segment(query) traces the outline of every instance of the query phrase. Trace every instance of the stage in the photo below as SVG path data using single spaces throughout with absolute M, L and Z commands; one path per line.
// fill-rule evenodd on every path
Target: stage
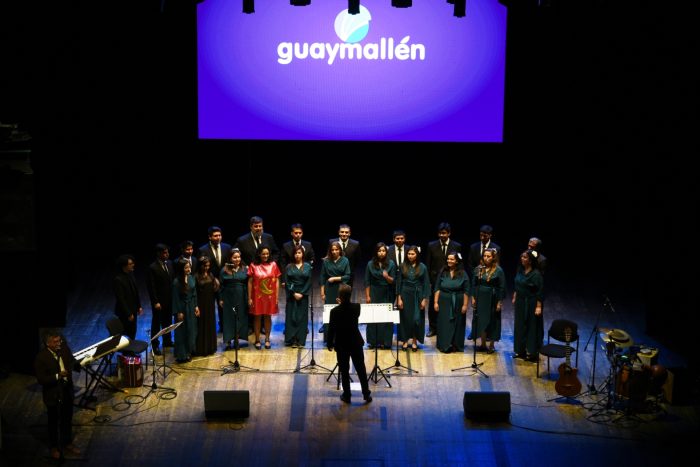
M 101 387 L 95 393 L 94 409 L 76 409 L 74 420 L 75 442 L 82 451 L 82 459 L 70 463 L 106 466 L 149 465 L 224 465 L 233 462 L 249 465 L 498 465 L 649 465 L 655 462 L 667 464 L 691 448 L 690 435 L 699 429 L 695 407 L 647 401 L 643 410 L 629 410 L 619 401 L 606 410 L 605 380 L 609 376 L 611 363 L 599 338 L 594 384 L 604 393 L 569 399 L 555 399 L 560 359 L 552 359 L 550 373 L 542 356 L 539 379 L 535 374 L 536 364 L 515 358 L 512 349 L 512 304 L 506 303 L 503 319 L 503 337 L 492 354 L 478 352 L 475 359 L 488 378 L 472 371 L 473 347 L 470 341 L 463 353 L 442 354 L 434 348 L 435 338 L 428 338 L 418 352 L 399 352 L 399 363 L 418 372 L 395 368 L 396 350 L 378 350 L 377 362 L 389 377 L 390 388 L 382 378 L 370 384 L 374 401 L 366 405 L 355 387 L 351 406 L 340 401 L 335 378 L 322 368 L 298 370 L 311 361 L 310 337 L 305 348 L 283 347 L 283 312 L 273 319 L 272 350 L 256 350 L 242 341 L 237 361 L 260 371 L 231 372 L 225 369 L 235 360 L 235 352 L 221 350 L 209 357 L 195 357 L 191 363 L 176 364 L 170 347 L 164 353 L 166 362 L 176 373 L 161 367 L 156 375 L 156 391 L 152 391 L 152 367 L 144 368 L 144 386 L 117 393 Z M 14 374 L 2 381 L 3 461 L 13 466 L 48 464 L 45 408 L 41 400 L 41 388 L 31 375 Z M 68 326 L 63 330 L 74 351 L 105 338 L 104 324 L 111 314 L 111 298 L 106 277 L 94 287 L 80 287 L 69 301 Z M 585 391 L 591 382 L 595 335 L 583 352 L 599 312 L 583 298 L 562 294 L 550 297 L 546 306 L 545 330 L 554 318 L 566 317 L 579 323 L 581 336 L 578 375 Z M 659 347 L 659 362 L 668 368 L 684 365 L 684 360 L 642 333 L 639 313 L 620 302 L 613 313 L 602 311 L 599 326 L 626 330 L 636 343 Z M 240 419 L 206 419 L 203 393 L 210 390 L 249 391 L 249 417 Z M 510 393 L 510 413 L 503 421 L 466 418 L 463 404 L 465 392 L 482 394 L 494 391 Z M 317 366 L 335 367 L 335 354 L 322 347 L 322 339 L 315 331 L 314 355 Z M 139 319 L 139 338 L 144 336 L 151 317 L 148 312 Z M 85 373 L 76 376 L 76 403 L 85 385 Z M 368 373 L 374 365 L 374 350 L 364 351 Z M 490 404 L 502 408 L 502 400 L 492 399 Z

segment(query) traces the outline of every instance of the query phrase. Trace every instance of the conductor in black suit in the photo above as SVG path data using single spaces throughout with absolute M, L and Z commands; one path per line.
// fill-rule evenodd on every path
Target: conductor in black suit
M 451 239 L 451 226 L 448 222 L 443 222 L 438 225 L 438 240 L 429 243 L 426 258 L 426 266 L 429 272 L 431 292 L 435 293 L 435 286 L 437 278 L 440 272 L 446 265 L 447 253 L 452 252 L 461 253 L 461 244 Z M 428 314 L 429 324 L 429 329 L 426 335 L 428 337 L 436 336 L 437 330 L 437 314 L 434 309 L 434 300 L 429 300 L 430 305 Z
M 250 232 L 239 237 L 233 247 L 240 249 L 242 262 L 247 266 L 253 263 L 257 250 L 261 246 L 265 246 L 269 248 L 270 252 L 270 260 L 279 264 L 279 256 L 280 252 L 272 235 L 263 231 L 263 219 L 257 215 L 250 218 Z
M 327 336 L 327 344 L 329 351 L 336 350 L 338 367 L 341 377 L 343 393 L 339 398 L 346 403 L 351 403 L 350 380 L 349 372 L 351 359 L 359 378 L 364 400 L 368 403 L 372 401 L 371 393 L 369 389 L 363 351 L 364 341 L 358 327 L 358 321 L 361 311 L 360 303 L 350 303 L 352 288 L 346 284 L 340 284 L 337 301 L 338 305 L 331 310 Z
M 199 252 L 197 258 L 202 257 L 208 257 L 210 261 L 210 271 L 218 278 L 219 274 L 224 265 L 225 259 L 229 257 L 232 249 L 231 245 L 222 241 L 223 236 L 221 227 L 215 226 L 211 226 L 208 230 L 209 242 L 199 247 Z M 223 309 L 217 300 L 218 314 L 218 331 L 222 333 Z
M 174 277 L 174 270 L 172 262 L 169 259 L 169 247 L 162 243 L 156 244 L 156 260 L 149 265 L 147 280 L 147 288 L 151 304 L 152 315 L 151 330 L 151 337 L 155 336 L 158 332 L 172 324 L 172 284 Z M 163 343 L 163 347 L 172 347 L 173 345 L 171 334 L 168 333 L 162 336 Z M 157 355 L 162 354 L 157 339 L 151 342 L 153 351 Z
M 135 340 L 137 328 L 137 319 L 143 312 L 138 291 L 133 273 L 135 268 L 135 261 L 133 256 L 129 255 L 122 255 L 117 259 L 117 264 L 119 271 L 113 279 L 113 286 L 115 297 L 115 315 L 118 317 L 122 324 L 124 335 L 128 336 L 131 340 Z
M 71 350 L 58 331 L 50 330 L 45 333 L 44 338 L 45 347 L 36 355 L 34 363 L 35 376 L 42 387 L 43 401 L 47 408 L 50 451 L 51 459 L 59 460 L 64 452 L 73 455 L 79 455 L 81 451 L 72 444 L 73 439 L 72 428 L 73 406 L 73 388 L 72 371 L 76 363 Z

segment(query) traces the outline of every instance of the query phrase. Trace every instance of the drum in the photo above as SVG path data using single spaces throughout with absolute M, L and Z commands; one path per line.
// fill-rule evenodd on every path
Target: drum
M 617 375 L 616 388 L 616 392 L 618 396 L 628 399 L 630 408 L 638 409 L 643 407 L 650 389 L 651 381 L 651 368 L 640 365 L 633 365 L 629 363 L 625 363 L 621 367 Z
M 144 374 L 140 356 L 129 357 L 124 355 L 119 355 L 118 360 L 118 369 L 119 379 L 122 387 L 139 387 L 143 385 L 143 380 Z

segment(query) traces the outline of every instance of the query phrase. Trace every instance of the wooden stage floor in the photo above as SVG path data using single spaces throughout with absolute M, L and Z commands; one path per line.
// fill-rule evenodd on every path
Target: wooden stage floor
M 569 400 L 558 399 L 554 386 L 560 360 L 553 359 L 550 374 L 543 356 L 538 379 L 534 364 L 512 358 L 512 308 L 509 303 L 504 309 L 503 336 L 494 354 L 477 353 L 476 360 L 487 377 L 472 372 L 472 342 L 468 343 L 464 353 L 443 354 L 434 349 L 435 339 L 430 337 L 419 352 L 399 352 L 400 363 L 418 372 L 388 370 L 390 388 L 384 379 L 370 383 L 374 401 L 365 405 L 357 387 L 351 405 L 341 403 L 335 380 L 324 370 L 296 372 L 311 360 L 310 342 L 304 350 L 282 346 L 284 309 L 273 320 L 273 349 L 259 351 L 243 342 L 238 357 L 240 363 L 260 371 L 231 373 L 222 371 L 234 358 L 234 351 L 223 352 L 221 343 L 217 354 L 177 365 L 169 348 L 164 357 L 174 371 L 156 376 L 157 391 L 151 391 L 152 367 L 146 368 L 145 386 L 114 392 L 101 388 L 96 391 L 95 411 L 76 407 L 74 418 L 75 443 L 82 451 L 81 457 L 65 459 L 68 465 L 122 466 L 223 465 L 398 466 L 443 465 L 511 466 L 609 465 L 674 465 L 690 451 L 699 427 L 697 407 L 646 403 L 642 409 L 626 410 L 623 403 L 606 404 L 606 391 Z M 0 410 L 3 418 L 0 458 L 2 466 L 49 465 L 45 413 L 40 389 L 32 375 L 14 374 L 0 381 Z M 66 336 L 74 352 L 106 338 L 105 324 L 113 307 L 108 279 L 94 279 L 69 296 Z M 584 297 L 562 293 L 547 296 L 545 330 L 554 318 L 564 317 L 579 322 L 581 338 L 578 368 L 584 391 L 591 382 L 594 352 L 593 338 L 583 352 L 598 315 L 597 304 L 589 304 Z M 626 330 L 636 342 L 659 348 L 660 363 L 668 368 L 685 365 L 684 360 L 642 333 L 643 317 L 636 307 L 616 304 L 616 313 L 602 312 L 599 326 Z M 239 420 L 207 420 L 204 411 L 204 390 L 244 390 L 250 393 L 250 417 Z M 463 399 L 465 392 L 505 391 L 511 395 L 510 416 L 506 421 L 481 421 L 464 418 Z M 335 354 L 323 349 L 321 337 L 315 333 L 315 362 L 328 369 L 335 366 Z M 611 369 L 604 351 L 597 349 L 595 385 L 601 389 Z M 377 355 L 380 368 L 389 368 L 396 362 L 396 351 L 380 350 Z M 150 321 L 149 310 L 139 320 L 139 338 L 145 338 Z M 85 372 L 76 375 L 78 396 L 85 386 Z M 374 351 L 365 351 L 368 372 L 374 365 Z M 161 386 L 173 388 L 175 393 L 164 391 Z M 315 329 L 319 327 L 317 311 Z

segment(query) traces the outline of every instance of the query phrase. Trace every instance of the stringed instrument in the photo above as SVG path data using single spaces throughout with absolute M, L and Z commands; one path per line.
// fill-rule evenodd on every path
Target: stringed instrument
M 559 378 L 555 385 L 555 389 L 558 394 L 567 397 L 573 397 L 580 393 L 582 386 L 581 382 L 577 379 L 577 369 L 572 367 L 570 359 L 571 351 L 570 341 L 572 332 L 570 327 L 566 327 L 564 331 L 566 347 L 565 354 L 567 360 L 558 367 L 559 374 Z

